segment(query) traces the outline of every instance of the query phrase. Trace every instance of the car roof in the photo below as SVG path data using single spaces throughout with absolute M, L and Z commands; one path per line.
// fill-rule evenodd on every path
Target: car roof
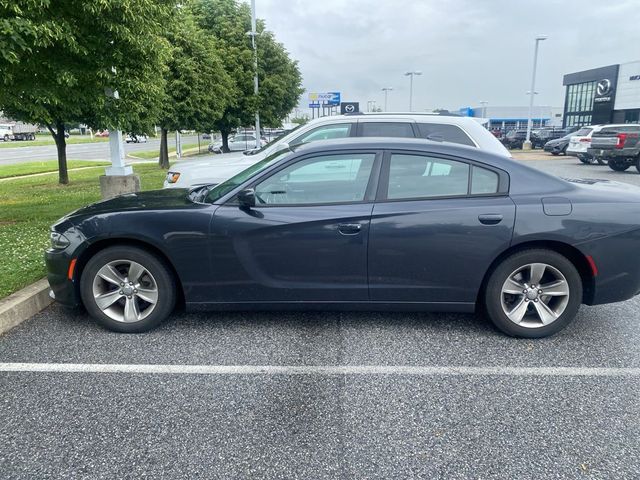
M 340 139 L 320 140 L 296 146 L 291 149 L 297 153 L 319 153 L 329 150 L 348 149 L 376 149 L 409 150 L 430 153 L 456 156 L 472 160 L 476 160 L 499 167 L 508 168 L 518 163 L 511 158 L 484 151 L 478 148 L 454 143 L 417 138 L 381 137 L 349 137 Z
M 446 123 L 463 124 L 469 122 L 477 122 L 473 117 L 469 117 L 452 114 L 423 112 L 419 113 L 413 112 L 358 112 L 358 113 L 339 115 L 335 115 L 322 117 L 311 120 L 307 125 L 313 125 L 326 123 L 355 122 L 362 120 L 379 120 L 392 119 L 396 120 L 400 119 L 409 121 L 430 123 L 436 120 L 440 122 Z

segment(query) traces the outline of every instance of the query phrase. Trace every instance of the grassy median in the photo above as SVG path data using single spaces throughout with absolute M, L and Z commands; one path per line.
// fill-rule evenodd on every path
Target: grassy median
M 0 299 L 43 277 L 46 273 L 43 258 L 43 251 L 48 246 L 50 225 L 68 212 L 100 199 L 99 176 L 103 172 L 94 168 L 70 173 L 70 184 L 65 186 L 57 184 L 57 175 L 52 175 L 18 178 L 0 182 L 0 251 L 2 255 L 0 259 Z M 160 189 L 166 172 L 154 164 L 134 165 L 135 172 L 140 175 L 142 190 Z
M 31 162 L 0 166 L 0 179 L 25 175 L 52 172 L 58 172 L 58 163 L 56 159 L 51 161 Z M 105 166 L 110 164 L 108 162 L 77 160 L 71 160 L 66 163 L 69 170 L 76 168 Z

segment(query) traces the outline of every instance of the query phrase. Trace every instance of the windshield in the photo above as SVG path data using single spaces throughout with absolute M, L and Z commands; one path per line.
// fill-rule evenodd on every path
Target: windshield
M 292 153 L 290 149 L 285 149 L 277 152 L 254 164 L 227 180 L 217 185 L 210 190 L 207 195 L 206 200 L 207 203 L 214 203 L 236 187 L 243 183 L 254 175 L 281 159 L 286 154 Z
M 298 126 L 291 130 L 283 133 L 272 140 L 264 146 L 258 149 L 249 150 L 244 152 L 245 155 L 254 155 L 260 153 L 266 152 L 269 154 L 273 153 L 273 148 L 285 138 L 292 134 L 302 127 L 305 124 L 299 124 Z

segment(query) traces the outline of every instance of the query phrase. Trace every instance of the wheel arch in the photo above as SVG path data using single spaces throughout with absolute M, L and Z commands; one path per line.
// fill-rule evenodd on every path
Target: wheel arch
M 167 265 L 178 287 L 176 303 L 183 306 L 185 300 L 183 286 L 180 278 L 175 267 L 167 255 L 160 249 L 151 243 L 136 239 L 126 238 L 105 238 L 92 243 L 86 248 L 82 252 L 77 258 L 74 275 L 77 280 L 75 283 L 76 292 L 79 299 L 80 280 L 85 267 L 89 260 L 98 252 L 107 248 L 117 246 L 127 246 L 140 248 L 156 256 Z
M 591 266 L 588 259 L 580 250 L 573 246 L 559 241 L 539 240 L 534 241 L 528 241 L 512 246 L 498 255 L 487 270 L 483 278 L 476 301 L 477 306 L 481 304 L 489 277 L 501 262 L 506 258 L 514 254 L 525 250 L 538 249 L 550 250 L 562 255 L 570 261 L 577 269 L 582 281 L 583 291 L 583 295 L 582 304 L 588 304 L 592 303 L 595 285 Z

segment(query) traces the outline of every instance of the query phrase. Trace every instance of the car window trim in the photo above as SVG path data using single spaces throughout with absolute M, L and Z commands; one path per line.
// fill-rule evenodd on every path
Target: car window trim
M 238 206 L 236 199 L 238 193 L 243 190 L 249 188 L 255 188 L 255 186 L 269 176 L 274 175 L 285 168 L 310 158 L 326 156 L 356 154 L 374 154 L 374 160 L 365 192 L 364 199 L 359 201 L 339 202 L 327 202 L 296 204 L 257 204 L 251 209 L 256 209 L 280 207 L 285 207 L 289 208 L 294 207 L 329 206 L 349 205 L 374 203 L 382 162 L 382 149 L 363 149 L 335 150 L 327 152 L 322 152 L 308 153 L 292 159 L 267 171 L 260 173 L 258 177 L 249 179 L 242 185 L 240 185 L 221 199 L 222 206 Z
M 385 150 L 382 159 L 382 163 L 375 202 L 377 203 L 400 202 L 423 201 L 429 200 L 478 198 L 503 197 L 509 196 L 510 182 L 510 178 L 508 172 L 482 162 L 462 157 L 457 157 L 453 155 L 431 153 L 427 151 L 403 150 L 397 150 Z M 390 172 L 390 161 L 393 154 L 415 155 L 460 162 L 469 165 L 469 179 L 467 187 L 467 194 L 463 195 L 432 196 L 391 199 L 387 198 Z M 499 175 L 498 191 L 495 193 L 477 194 L 471 194 L 473 167 L 475 166 L 489 170 Z
M 340 125 L 350 125 L 349 131 L 349 135 L 343 138 L 351 138 L 356 136 L 355 132 L 357 129 L 357 122 L 346 120 L 338 121 L 315 126 L 305 131 L 300 133 L 297 137 L 288 142 L 289 146 L 292 147 L 309 144 L 314 142 L 302 142 L 298 141 L 298 139 L 305 136 L 310 134 L 315 131 L 323 128 L 335 126 Z

